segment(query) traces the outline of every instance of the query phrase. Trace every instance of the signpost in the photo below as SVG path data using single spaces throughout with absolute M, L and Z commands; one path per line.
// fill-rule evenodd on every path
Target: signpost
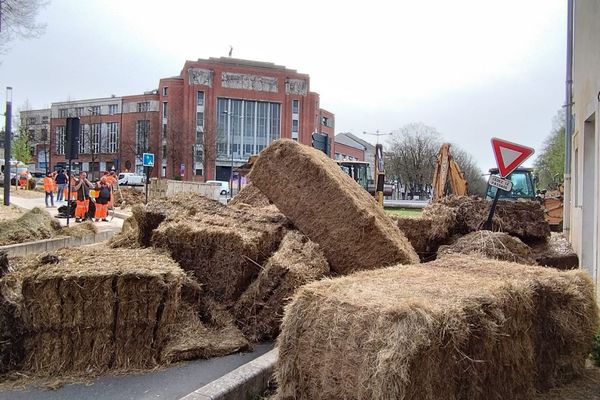
M 512 183 L 510 179 L 504 179 L 509 175 L 534 153 L 534 149 L 529 147 L 518 144 L 497 138 L 492 138 L 491 143 L 498 168 L 500 177 L 491 175 L 489 180 L 489 184 L 497 188 L 495 196 L 490 209 L 487 221 L 483 224 L 483 229 L 488 230 L 492 230 L 492 223 L 493 217 L 501 191 L 509 192 L 512 188 Z
M 145 172 L 145 202 L 147 205 L 148 201 L 148 183 L 151 172 L 154 165 L 154 154 L 152 153 L 143 153 L 143 165 Z

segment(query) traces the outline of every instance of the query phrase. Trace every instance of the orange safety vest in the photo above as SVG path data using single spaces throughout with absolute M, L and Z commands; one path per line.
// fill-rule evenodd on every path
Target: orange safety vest
M 55 190 L 55 180 L 50 177 L 45 177 L 43 180 L 44 188 L 45 192 L 54 192 Z

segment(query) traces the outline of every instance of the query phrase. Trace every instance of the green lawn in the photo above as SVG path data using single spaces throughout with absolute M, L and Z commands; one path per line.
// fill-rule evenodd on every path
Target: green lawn
M 423 210 L 419 209 L 399 208 L 384 208 L 385 212 L 391 215 L 410 216 L 420 216 Z

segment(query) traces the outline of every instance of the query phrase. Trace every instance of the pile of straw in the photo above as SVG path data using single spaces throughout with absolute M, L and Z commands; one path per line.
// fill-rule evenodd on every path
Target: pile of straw
M 550 235 L 549 226 L 544 218 L 544 212 L 539 202 L 529 201 L 499 201 L 496 210 L 493 221 L 493 230 L 507 233 L 520 238 L 525 243 L 533 243 L 546 240 Z M 465 234 L 479 230 L 487 219 L 491 203 L 475 196 L 449 196 L 437 202 L 427 205 L 423 211 L 423 216 L 432 217 L 442 217 L 453 223 L 452 234 Z
M 343 273 L 364 269 L 371 269 L 396 263 L 409 263 L 418 262 L 418 256 L 404 235 L 376 202 L 372 196 L 340 169 L 336 163 L 320 151 L 287 139 L 282 139 L 274 142 L 261 152 L 249 175 L 252 181 L 302 233 L 321 246 L 334 272 Z
M 140 246 L 138 239 L 139 237 L 139 232 L 137 220 L 132 216 L 124 220 L 121 231 L 110 239 L 108 243 L 109 247 L 114 248 L 139 248 Z
M 248 183 L 229 203 L 230 206 L 236 206 L 242 208 L 247 206 L 254 207 L 267 207 L 271 205 L 269 199 L 252 183 Z
M 481 399 L 531 399 L 537 390 L 545 390 L 577 374 L 582 368 L 598 323 L 598 312 L 593 293 L 593 285 L 584 272 L 567 272 L 467 256 L 449 256 L 428 264 L 396 267 L 358 273 L 350 276 L 311 283 L 299 289 L 286 310 L 279 339 L 278 386 L 277 399 Z
M 22 315 L 25 331 L 25 345 L 26 355 L 24 369 L 37 373 L 50 375 L 67 372 L 100 372 L 111 369 L 151 368 L 157 365 L 170 330 L 176 319 L 181 287 L 185 274 L 169 257 L 149 250 L 112 250 L 110 259 L 102 248 L 62 249 L 56 253 L 59 262 L 41 263 L 42 257 L 24 259 L 20 271 L 23 276 L 22 285 Z
M 63 227 L 61 233 L 63 235 L 78 237 L 82 237 L 88 235 L 97 233 L 97 229 L 95 224 L 90 221 L 85 221 L 80 224 L 74 224 L 68 227 Z
M 51 238 L 61 234 L 61 227 L 60 223 L 46 212 L 38 208 L 34 208 L 16 219 L 0 221 L 0 246 L 4 245 Z
M 145 203 L 145 192 L 132 188 L 119 188 L 119 190 L 115 191 L 113 195 L 113 201 L 114 206 L 123 208 L 128 207 L 132 207 L 136 205 L 141 205 Z
M 303 235 L 295 231 L 289 231 L 283 239 L 279 248 L 269 259 L 257 278 L 243 294 L 232 309 L 239 325 L 246 337 L 255 342 L 275 339 L 279 333 L 284 306 L 299 287 L 305 284 L 322 278 L 329 275 L 329 266 L 319 246 Z
M 493 232 L 484 230 L 470 233 L 457 239 L 455 242 L 450 245 L 440 246 L 437 253 L 440 256 L 452 254 L 479 255 L 493 259 L 532 265 L 536 264 L 530 247 L 517 238 L 501 232 Z

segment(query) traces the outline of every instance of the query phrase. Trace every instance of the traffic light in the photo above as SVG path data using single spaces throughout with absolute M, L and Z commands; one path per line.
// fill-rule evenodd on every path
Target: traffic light
M 80 119 L 77 117 L 68 117 L 66 120 L 65 143 L 65 157 L 68 159 L 78 159 L 79 148 L 80 134 Z
M 330 139 L 328 135 L 321 133 L 316 132 L 312 134 L 312 147 L 322 151 L 327 155 L 329 156 L 330 154 Z

